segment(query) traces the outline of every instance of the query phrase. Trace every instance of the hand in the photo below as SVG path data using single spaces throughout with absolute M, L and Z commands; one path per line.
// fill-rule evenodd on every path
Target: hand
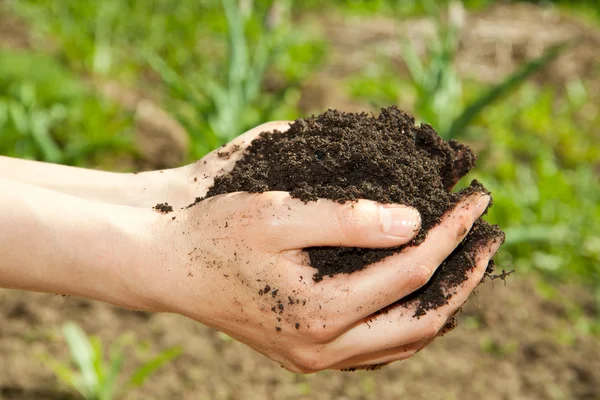
M 194 163 L 178 168 L 168 170 L 143 172 L 135 175 L 139 181 L 145 181 L 145 185 L 138 184 L 138 197 L 137 206 L 150 208 L 158 203 L 166 202 L 175 209 L 183 208 L 194 202 L 197 197 L 204 197 L 209 189 L 213 184 L 216 177 L 233 170 L 235 164 L 244 154 L 244 150 L 259 134 L 276 130 L 283 132 L 289 129 L 291 121 L 273 121 L 258 126 L 239 136 L 225 145 L 213 151 Z M 151 191 L 142 188 L 152 187 Z
M 466 282 L 452 291 L 456 292 L 448 304 L 419 318 L 414 318 L 411 308 L 397 307 L 379 315 L 373 314 L 403 298 L 425 284 L 439 265 L 461 241 L 490 201 L 487 195 L 475 194 L 446 215 L 441 223 L 430 231 L 426 240 L 419 247 L 413 247 L 349 275 L 340 275 L 315 283 L 312 279 L 315 270 L 311 268 L 303 248 L 314 246 L 393 247 L 410 241 L 418 229 L 418 218 L 413 210 L 402 206 L 393 207 L 394 219 L 384 224 L 381 205 L 363 200 L 342 205 L 326 200 L 305 204 L 282 192 L 269 192 L 261 194 L 233 193 L 207 199 L 190 208 L 163 215 L 153 230 L 154 238 L 144 266 L 151 281 L 145 283 L 163 311 L 177 312 L 220 330 L 241 341 L 292 371 L 306 373 L 326 369 L 361 368 L 408 358 L 424 347 L 436 336 L 481 280 L 489 260 L 500 244 L 491 243 L 476 254 L 476 265 Z M 384 226 L 393 226 L 396 231 L 385 233 Z
M 432 341 L 480 281 L 499 243 L 491 243 L 475 256 L 476 264 L 468 280 L 455 289 L 449 304 L 415 319 L 411 308 L 397 307 L 377 315 L 373 314 L 405 297 L 426 283 L 440 263 L 453 251 L 488 204 L 488 196 L 476 195 L 460 204 L 429 232 L 426 241 L 350 275 L 339 275 L 316 284 L 311 278 L 314 273 L 302 249 L 314 246 L 396 247 L 411 240 L 418 229 L 418 219 L 407 207 L 395 206 L 397 217 L 382 224 L 381 206 L 367 200 L 342 205 L 326 200 L 305 204 L 278 191 L 261 194 L 234 193 L 210 198 L 190 208 L 179 209 L 205 194 L 216 175 L 230 170 L 241 153 L 236 146 L 245 146 L 263 130 L 287 129 L 287 122 L 262 125 L 188 167 L 142 174 L 115 174 L 22 161 L 23 168 L 0 168 L 0 172 L 18 171 L 21 175 L 9 177 L 25 184 L 0 179 L 4 214 L 0 212 L 0 225 L 12 227 L 0 242 L 0 286 L 83 296 L 134 309 L 181 313 L 225 332 L 275 360 L 288 369 L 297 372 L 311 372 L 328 368 L 361 368 L 407 358 Z M 168 200 L 177 211 L 167 214 L 155 213 L 149 207 Z M 12 164 L 14 160 L 0 157 L 0 166 Z M 78 196 L 74 197 L 37 187 L 42 186 Z M 399 228 L 397 232 L 384 232 L 383 225 Z M 143 208 L 121 206 L 112 204 L 136 205 Z
M 217 175 L 232 170 L 235 163 L 243 154 L 243 149 L 261 132 L 277 129 L 283 131 L 289 129 L 289 122 L 282 121 L 263 124 L 245 133 L 225 146 L 210 153 L 200 160 L 189 165 L 177 168 L 137 173 L 114 173 L 18 159 L 0 156 L 0 179 L 4 178 L 94 201 L 150 209 L 158 203 L 167 202 L 175 208 L 184 207 L 193 202 L 196 197 L 203 196 Z

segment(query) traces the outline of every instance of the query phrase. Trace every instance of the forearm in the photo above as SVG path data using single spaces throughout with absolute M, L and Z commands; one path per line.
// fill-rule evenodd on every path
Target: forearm
M 148 200 L 158 198 L 166 195 L 165 191 L 172 187 L 182 184 L 180 176 L 175 170 L 155 171 L 136 174 L 130 173 L 117 173 L 87 169 L 0 156 L 0 178 L 5 178 L 57 191 L 86 199 L 116 204 L 143 207 L 150 207 L 155 204 Z
M 125 307 L 143 309 L 151 308 L 144 296 L 144 289 L 138 286 L 139 258 L 143 256 L 144 237 L 140 232 L 149 231 L 155 214 L 150 211 L 89 201 L 37 187 L 0 178 L 0 287 L 73 295 L 100 300 Z

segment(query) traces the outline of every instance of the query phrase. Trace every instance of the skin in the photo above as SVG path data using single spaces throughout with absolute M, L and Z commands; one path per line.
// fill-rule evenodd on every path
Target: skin
M 396 307 L 378 315 L 373 314 L 422 287 L 463 238 L 488 205 L 490 196 L 475 193 L 451 210 L 418 247 L 411 247 L 353 274 L 335 276 L 316 283 L 311 278 L 315 272 L 302 249 L 311 246 L 395 247 L 410 241 L 418 231 L 421 222 L 416 210 L 400 205 L 382 205 L 366 200 L 341 205 L 325 199 L 305 204 L 283 192 L 267 192 L 262 194 L 234 193 L 213 197 L 186 208 L 197 197 L 202 197 L 218 175 L 231 170 L 247 144 L 262 131 L 288 129 L 288 122 L 275 122 L 259 126 L 193 164 L 175 169 L 134 174 L 116 174 L 0 157 L 0 273 L 1 287 L 81 296 L 132 309 L 178 313 L 222 331 L 295 372 L 308 373 L 326 369 L 366 368 L 409 358 L 436 338 L 479 282 L 500 241 L 491 242 L 474 256 L 475 264 L 466 282 L 450 290 L 453 295 L 448 304 L 417 319 L 412 308 Z M 174 207 L 174 212 L 163 215 L 150 207 L 166 201 Z

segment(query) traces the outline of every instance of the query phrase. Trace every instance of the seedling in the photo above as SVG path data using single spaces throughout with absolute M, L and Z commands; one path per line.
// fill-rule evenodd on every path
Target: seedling
M 141 386 L 147 379 L 161 367 L 178 357 L 183 350 L 179 347 L 173 347 L 163 351 L 153 358 L 137 367 L 129 377 L 123 378 L 123 367 L 125 360 L 125 349 L 134 344 L 133 337 L 125 335 L 110 345 L 108 359 L 105 359 L 102 341 L 96 336 L 88 337 L 84 331 L 74 322 L 68 322 L 62 328 L 63 334 L 69 348 L 71 356 L 71 361 L 67 362 L 56 359 L 48 355 L 43 356 L 42 360 L 53 370 L 58 379 L 76 390 L 87 400 L 109 400 L 121 398 L 129 391 Z M 72 368 L 73 363 L 77 368 Z
M 226 63 L 216 70 L 223 72 L 223 80 L 207 77 L 191 82 L 189 78 L 185 77 L 154 52 L 146 52 L 146 58 L 152 68 L 158 73 L 173 95 L 190 108 L 187 112 L 179 110 L 176 116 L 192 136 L 195 148 L 191 150 L 195 157 L 199 157 L 259 123 L 271 119 L 271 113 L 300 82 L 290 82 L 273 93 L 266 94 L 263 89 L 263 82 L 268 68 L 288 52 L 294 40 L 294 34 L 291 30 L 289 21 L 283 22 L 289 10 L 288 1 L 273 1 L 267 15 L 259 15 L 251 6 L 245 9 L 233 0 L 221 0 L 227 23 Z M 249 33 L 251 25 L 256 31 L 254 41 Z M 262 17 L 265 23 L 258 23 Z
M 440 8 L 435 2 L 430 0 L 422 2 L 427 7 L 428 15 L 432 15 L 436 24 L 436 33 L 428 41 L 426 60 L 421 60 L 412 44 L 406 40 L 404 47 L 403 58 L 408 68 L 412 86 L 416 93 L 414 109 L 414 113 L 425 122 L 429 123 L 434 126 L 441 136 L 447 139 L 456 138 L 465 132 L 471 122 L 492 104 L 524 83 L 527 79 L 557 58 L 567 47 L 569 43 L 561 43 L 550 47 L 539 57 L 522 64 L 511 74 L 507 76 L 500 82 L 487 88 L 478 95 L 476 99 L 464 106 L 462 102 L 462 82 L 453 64 L 459 48 L 458 28 L 452 21 L 444 22 Z

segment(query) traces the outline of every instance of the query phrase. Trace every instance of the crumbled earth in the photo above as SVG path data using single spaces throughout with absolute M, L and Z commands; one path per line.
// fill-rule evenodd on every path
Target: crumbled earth
M 221 194 L 242 191 L 257 193 L 268 191 L 285 191 L 304 202 L 315 201 L 320 198 L 330 199 L 341 203 L 362 199 L 407 205 L 415 208 L 421 213 L 422 225 L 420 232 L 408 246 L 419 245 L 426 238 L 428 231 L 441 222 L 442 216 L 466 196 L 476 192 L 489 193 L 482 185 L 475 181 L 467 188 L 455 193 L 450 190 L 475 164 L 476 157 L 468 147 L 453 140 L 446 142 L 427 124 L 416 125 L 413 117 L 392 106 L 382 109 L 379 116 L 363 113 L 347 113 L 331 110 L 315 117 L 296 120 L 286 132 L 264 132 L 252 143 L 230 173 L 217 177 L 205 198 Z M 495 240 L 503 240 L 504 236 L 500 230 L 480 219 L 465 239 L 452 255 L 446 259 L 429 283 L 411 298 L 417 307 L 415 317 L 447 303 L 449 298 L 448 289 L 463 283 L 474 266 L 473 258 L 478 249 Z M 405 246 L 389 249 L 373 249 L 330 247 L 316 247 L 307 249 L 312 266 L 317 269 L 313 279 L 318 282 L 325 277 L 343 273 L 352 273 L 402 250 Z
M 157 204 L 152 208 L 162 213 L 169 213 L 173 211 L 173 207 L 167 203 L 166 202 L 164 203 L 159 203 Z

